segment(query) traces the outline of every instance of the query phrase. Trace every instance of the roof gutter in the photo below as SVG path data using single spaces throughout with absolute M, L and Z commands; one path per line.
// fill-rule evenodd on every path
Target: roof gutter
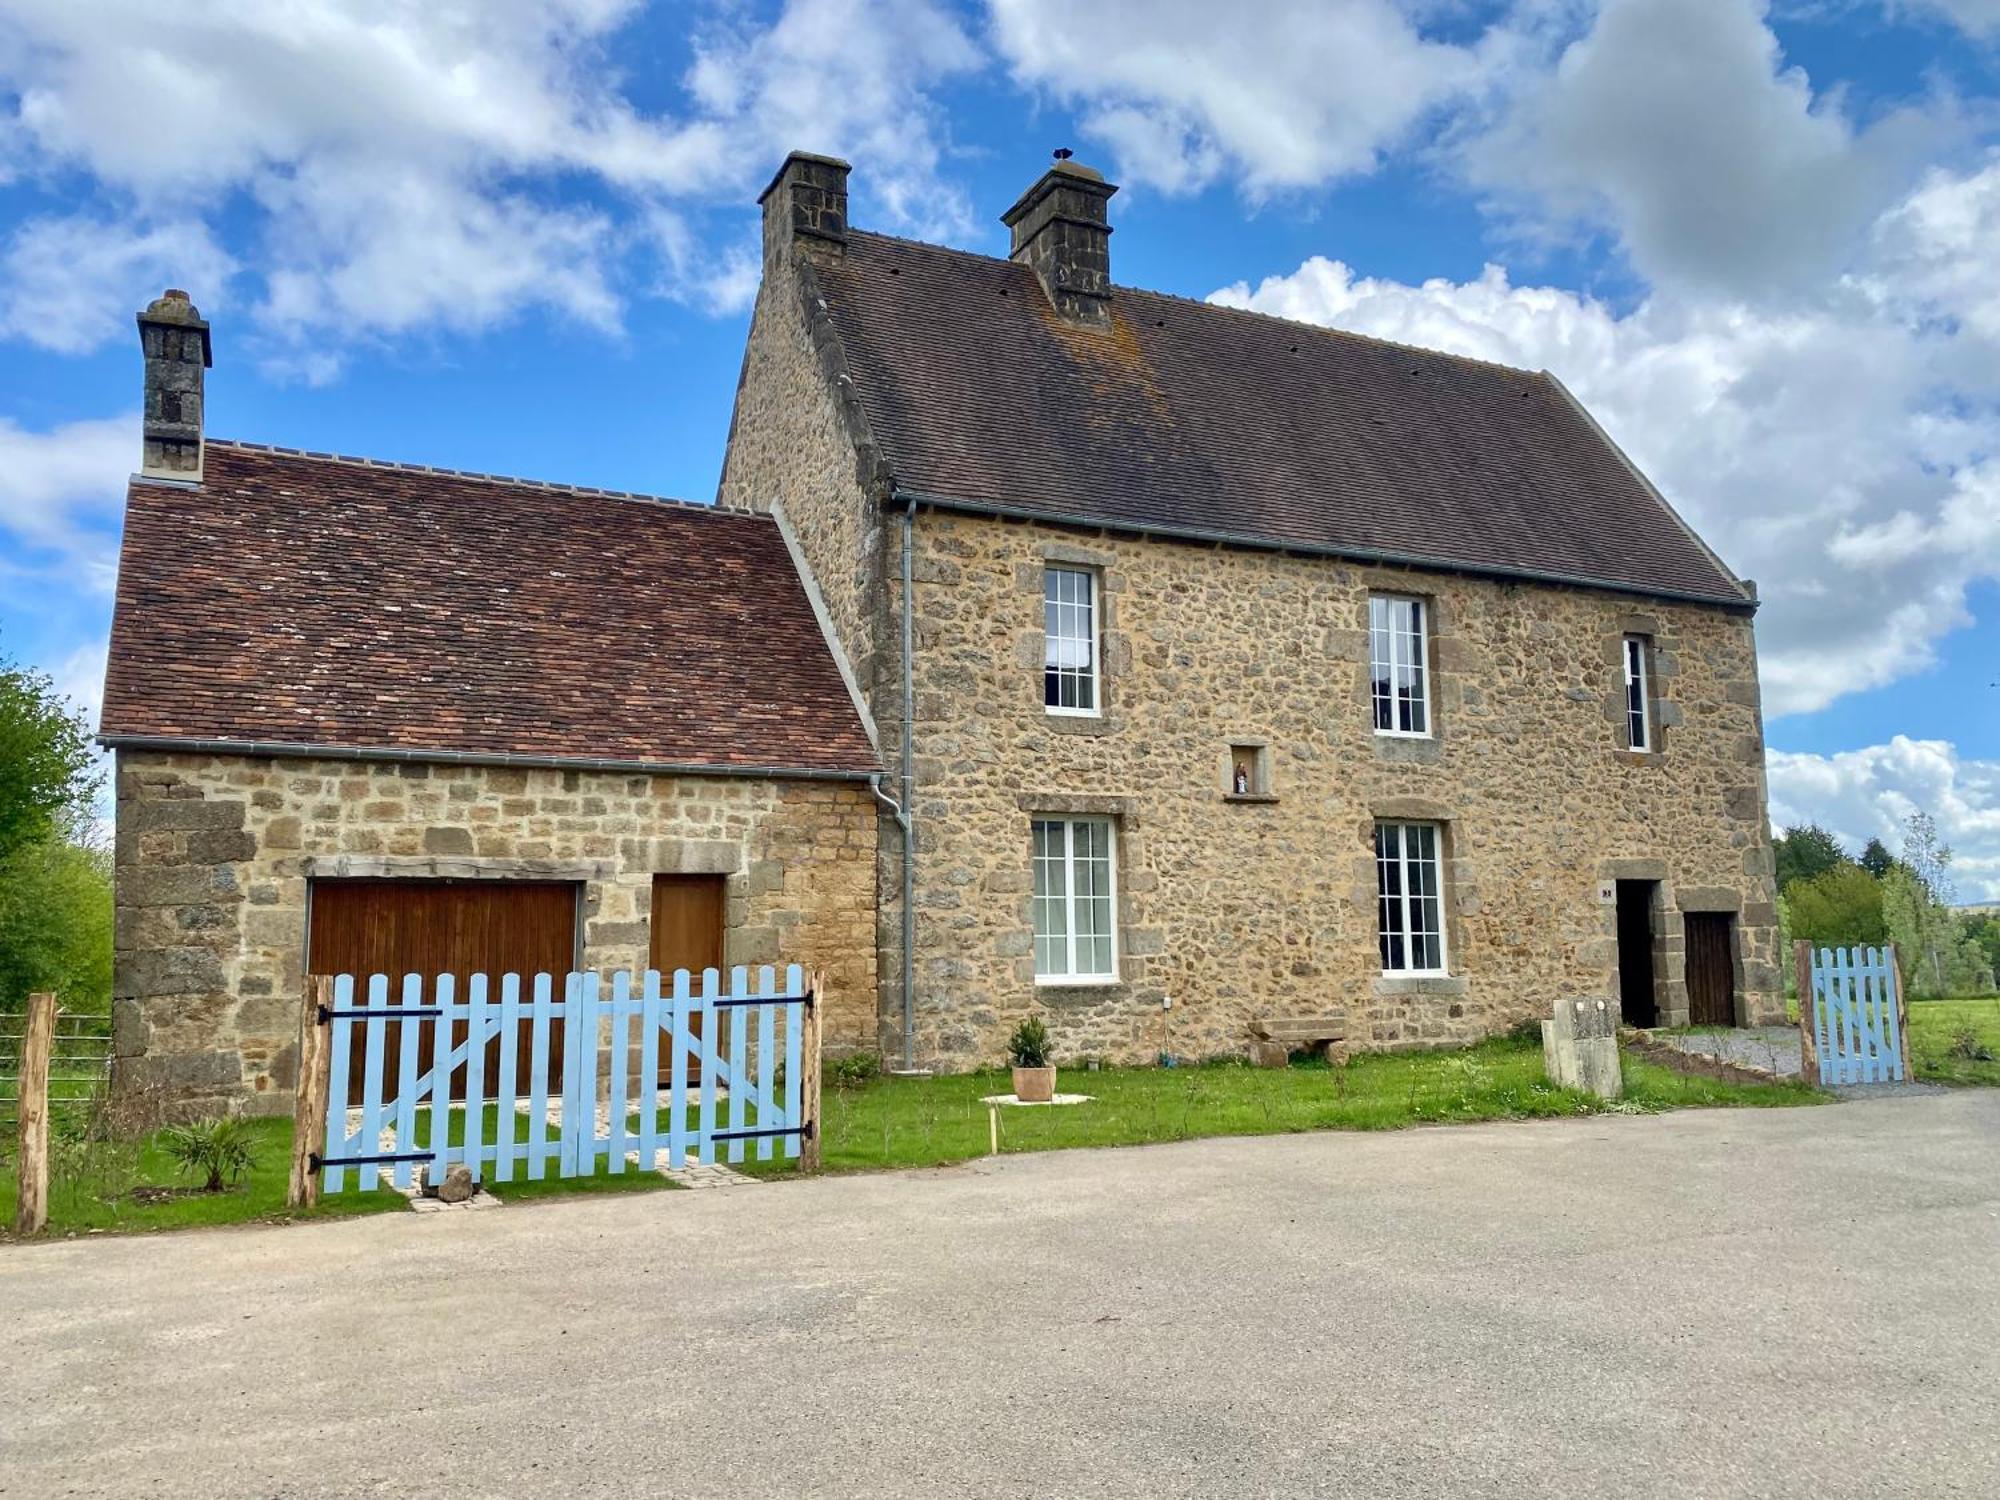
M 1690 603 L 1745 614 L 1755 614 L 1759 601 L 1747 594 L 1736 600 L 1690 591 L 1643 587 L 1629 583 L 1549 571 L 1467 563 L 1393 551 L 1282 541 L 1214 529 L 1153 524 L 1113 519 L 1104 516 L 1050 511 L 983 501 L 972 501 L 896 487 L 891 497 L 907 506 L 920 505 L 936 509 L 1172 540 L 1231 546 L 1252 550 L 1399 566 L 1478 577 L 1593 589 L 1638 598 Z
M 97 742 L 106 749 L 250 756 L 444 764 L 529 769 L 796 780 L 817 780 L 869 782 L 876 771 L 548 756 L 393 747 L 364 747 L 283 741 L 259 741 L 155 735 L 100 734 Z

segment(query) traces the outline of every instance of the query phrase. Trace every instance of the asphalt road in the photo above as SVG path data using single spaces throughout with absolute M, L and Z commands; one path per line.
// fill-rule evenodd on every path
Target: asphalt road
M 263 1229 L 59 1243 L 0 1252 L 0 1495 L 15 1496 L 671 1496 L 856 1495 L 1855 1496 L 2000 1494 L 2000 1091 L 1806 1108 L 1295 1137 L 1016 1157 L 960 1169 Z

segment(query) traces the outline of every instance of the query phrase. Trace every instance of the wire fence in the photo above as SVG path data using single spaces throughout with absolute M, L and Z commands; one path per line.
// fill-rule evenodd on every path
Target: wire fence
M 49 1105 L 52 1113 L 88 1105 L 108 1078 L 111 1052 L 108 1018 L 90 1015 L 57 1015 L 52 1043 L 49 1084 Z M 0 1158 L 12 1158 L 18 1119 L 21 1053 L 27 1025 L 25 1013 L 0 1015 Z

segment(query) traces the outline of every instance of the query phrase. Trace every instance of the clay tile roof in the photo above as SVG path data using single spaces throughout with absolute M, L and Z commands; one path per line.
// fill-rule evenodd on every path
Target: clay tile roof
M 775 523 L 765 515 L 639 497 L 211 441 L 199 487 L 133 482 L 126 517 L 102 725 L 107 742 L 151 737 L 529 758 L 864 773 L 879 765 Z
M 1551 577 L 1749 608 L 1749 595 L 1550 376 L 1130 288 L 1115 289 L 1110 331 L 1079 329 L 1056 317 L 1029 267 L 1006 261 L 855 231 L 841 261 L 816 272 L 863 410 L 901 491 L 1012 512 L 1528 577 Z

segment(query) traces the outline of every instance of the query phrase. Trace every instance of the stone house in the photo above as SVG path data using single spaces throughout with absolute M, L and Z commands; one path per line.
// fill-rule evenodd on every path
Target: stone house
M 1017 1019 L 1043 1013 L 1065 1058 L 1243 1053 L 1256 1020 L 1310 1017 L 1365 1047 L 1473 1040 L 1576 996 L 1617 996 L 1628 1021 L 1759 1023 L 1782 1015 L 1753 620 L 1757 596 L 1699 540 L 1553 377 L 1114 285 L 1106 181 L 1060 160 L 1005 215 L 1014 250 L 1001 260 L 853 230 L 845 162 L 794 153 L 764 194 L 764 263 L 715 507 L 205 439 L 201 411 L 210 332 L 181 293 L 140 314 L 146 365 L 145 465 L 131 485 L 101 735 L 117 755 L 116 1053 L 121 1076 L 199 1099 L 281 1109 L 292 1078 L 299 983 L 307 971 L 453 971 L 797 961 L 829 971 L 828 1045 L 943 1069 L 995 1063 Z
M 848 1050 L 875 1044 L 876 751 L 777 524 L 766 514 L 203 439 L 201 405 L 210 334 L 184 295 L 169 293 L 139 318 L 147 365 L 144 466 L 129 491 L 101 733 L 116 755 L 114 1050 L 119 1079 L 200 1103 L 289 1110 L 304 972 L 525 972 L 800 962 L 828 973 L 827 1045 Z
M 812 573 L 837 649 L 875 724 L 900 806 L 878 826 L 883 1047 L 913 1065 L 992 1063 L 1018 1017 L 1043 1012 L 1062 1052 L 1127 1059 L 1242 1051 L 1257 1018 L 1322 1016 L 1358 1046 L 1401 1047 L 1472 1039 L 1546 1012 L 1557 997 L 1617 996 L 1628 1021 L 1758 1023 L 1782 1015 L 1751 586 L 1709 550 L 1553 377 L 1114 285 L 1106 181 L 1061 159 L 1005 213 L 1013 253 L 1001 260 L 864 232 L 848 224 L 846 163 L 794 153 L 764 193 L 764 261 L 719 498 L 775 515 Z

